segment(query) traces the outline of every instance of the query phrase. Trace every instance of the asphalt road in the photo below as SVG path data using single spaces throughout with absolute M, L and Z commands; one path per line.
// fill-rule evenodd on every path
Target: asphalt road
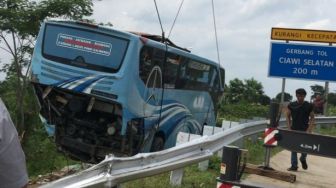
M 296 183 L 290 183 L 261 176 L 255 175 L 249 175 L 245 180 L 259 184 L 268 185 L 264 187 L 273 187 L 296 188 L 313 188 L 311 187 L 318 188 L 316 187 L 325 188 L 329 188 L 336 187 L 336 159 L 322 157 L 310 155 L 308 155 L 307 160 L 308 166 L 307 170 L 303 170 L 299 161 L 299 168 L 297 172 L 290 172 L 296 175 Z M 290 151 L 285 150 L 280 152 L 271 158 L 270 165 L 275 170 L 287 172 L 287 169 L 290 165 Z

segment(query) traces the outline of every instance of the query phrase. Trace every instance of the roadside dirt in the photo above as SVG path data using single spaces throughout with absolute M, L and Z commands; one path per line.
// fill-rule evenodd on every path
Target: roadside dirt
M 297 172 L 290 172 L 296 175 L 296 183 L 290 183 L 261 176 L 255 175 L 249 175 L 245 180 L 259 184 L 268 185 L 264 187 L 271 187 L 296 188 L 310 188 L 314 187 L 327 188 L 336 187 L 336 159 L 322 157 L 310 155 L 308 155 L 307 160 L 308 166 L 308 170 L 303 170 L 299 161 L 299 168 Z M 271 158 L 270 165 L 272 168 L 279 171 L 288 172 L 287 169 L 290 165 L 290 151 L 285 150 L 280 152 Z M 297 155 L 300 156 L 300 154 Z
M 51 182 L 64 177 L 70 175 L 79 171 L 79 170 L 83 170 L 83 166 L 82 166 L 78 164 L 77 165 L 73 165 L 67 166 L 62 169 L 58 171 L 52 172 L 54 173 L 49 173 L 44 175 L 40 175 L 37 177 L 29 181 L 28 188 L 35 188 Z

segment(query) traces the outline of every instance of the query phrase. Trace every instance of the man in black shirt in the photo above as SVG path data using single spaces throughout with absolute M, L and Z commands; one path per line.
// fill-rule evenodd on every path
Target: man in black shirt
M 304 100 L 306 95 L 306 91 L 301 88 L 296 90 L 296 95 L 297 101 L 293 102 L 292 102 L 288 105 L 287 116 L 287 126 L 289 130 L 302 131 L 304 131 L 308 133 L 311 133 L 314 126 L 314 118 L 313 105 Z M 298 167 L 297 152 L 292 151 L 291 154 L 291 167 L 287 169 L 290 171 L 297 171 Z M 302 153 L 300 159 L 301 165 L 302 163 L 302 168 L 306 170 L 308 167 L 306 160 L 307 155 L 306 153 Z

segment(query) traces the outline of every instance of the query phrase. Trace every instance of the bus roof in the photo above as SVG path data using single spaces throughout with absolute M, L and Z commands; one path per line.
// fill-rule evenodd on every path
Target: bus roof
M 60 19 L 51 19 L 45 22 L 48 23 L 61 23 L 73 25 L 74 24 L 78 25 L 80 27 L 87 27 L 96 28 L 106 32 L 112 32 L 110 31 L 116 32 L 121 35 L 122 35 L 134 38 L 140 38 L 138 39 L 145 38 L 149 40 L 147 41 L 146 39 L 146 45 L 150 45 L 150 46 L 159 48 L 165 50 L 166 46 L 162 41 L 162 37 L 158 35 L 156 35 L 145 33 L 128 31 L 124 31 L 112 28 L 111 26 L 97 25 L 97 24 L 81 21 L 68 20 Z M 188 49 L 180 47 L 176 45 L 171 41 L 169 39 L 165 38 L 165 42 L 167 43 L 168 47 L 168 51 L 176 53 L 193 59 L 202 61 L 202 62 L 218 66 L 218 63 L 217 63 L 213 61 L 191 53 Z

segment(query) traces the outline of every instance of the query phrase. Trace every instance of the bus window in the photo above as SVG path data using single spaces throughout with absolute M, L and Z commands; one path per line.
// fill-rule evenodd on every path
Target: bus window
M 187 70 L 187 66 L 189 59 L 183 58 L 179 64 L 180 64 L 180 66 L 178 72 L 178 77 L 176 81 L 175 88 L 178 89 L 186 89 L 186 85 L 188 80 Z
M 153 67 L 152 60 L 152 48 L 146 47 L 145 47 L 141 50 L 140 57 L 140 67 L 139 65 L 140 70 L 139 71 L 140 77 L 143 81 L 145 84 L 149 74 Z
M 164 51 L 159 49 L 153 48 L 153 64 L 161 67 L 163 62 L 165 53 Z
M 196 61 L 191 60 L 188 64 L 188 68 L 189 80 L 191 81 L 189 85 L 190 85 L 192 89 L 203 90 L 207 90 L 208 88 L 209 76 L 210 66 Z
M 216 67 L 212 67 L 212 74 L 210 82 L 210 86 L 212 91 L 214 91 L 214 92 L 219 90 L 219 80 L 218 69 Z
M 164 58 L 164 51 L 157 49 L 149 47 L 143 47 L 140 54 L 140 62 L 139 71 L 140 77 L 146 86 L 146 87 L 151 88 L 158 88 L 162 87 L 162 73 L 161 69 L 162 65 L 162 62 Z
M 222 68 L 220 68 L 220 75 L 222 79 L 221 80 L 222 85 L 222 89 L 224 89 L 225 83 L 225 70 Z
M 116 72 L 120 67 L 126 53 L 129 41 L 129 40 L 97 32 L 86 30 L 82 30 L 66 26 L 50 24 L 46 24 L 42 49 L 42 55 L 47 59 L 61 63 L 94 70 L 108 72 Z
M 209 80 L 209 71 L 202 71 L 201 74 L 200 73 L 197 79 L 197 81 L 202 83 L 207 84 Z
M 179 65 L 182 60 L 182 58 L 181 56 L 170 53 L 169 53 L 166 60 L 165 69 L 164 67 L 165 75 L 164 81 L 165 79 L 165 88 L 169 88 L 173 89 L 175 88 L 175 84 L 178 74 L 178 69 Z

